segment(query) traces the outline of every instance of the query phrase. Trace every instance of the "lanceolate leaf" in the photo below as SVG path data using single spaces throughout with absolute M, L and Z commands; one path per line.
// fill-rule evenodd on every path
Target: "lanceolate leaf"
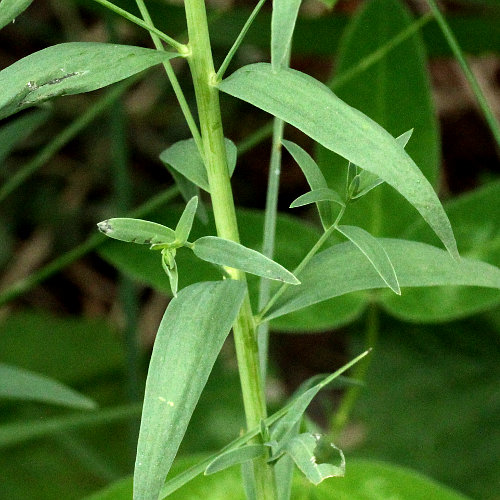
M 87 410 L 97 408 L 95 402 L 61 383 L 55 380 L 40 374 L 31 371 L 1 363 L 0 364 L 0 399 L 35 401 L 40 402 Z
M 384 248 L 379 240 L 363 229 L 355 226 L 345 226 L 341 225 L 336 229 L 356 245 L 372 264 L 384 281 L 396 294 L 401 295 L 401 292 L 396 274 L 393 266 Z
M 313 78 L 295 70 L 282 68 L 274 72 L 270 64 L 258 63 L 241 68 L 219 85 L 220 90 L 250 103 L 274 115 L 295 126 L 327 148 L 339 154 L 356 165 L 377 175 L 401 193 L 420 213 L 433 229 L 453 256 L 459 258 L 451 226 L 438 198 L 431 185 L 405 151 L 391 135 L 376 123 L 338 98 L 330 89 Z
M 369 262 L 352 243 L 346 242 L 332 247 L 316 255 L 299 275 L 301 286 L 288 289 L 265 318 L 270 319 L 327 299 L 354 291 L 385 287 L 385 283 Z M 459 261 L 454 260 L 445 252 L 433 246 L 411 241 L 379 238 L 394 267 L 401 288 L 407 287 L 453 285 L 476 286 L 500 289 L 500 269 L 489 264 L 464 258 Z
M 196 196 L 189 200 L 180 218 L 175 230 L 175 236 L 179 243 L 184 244 L 187 240 L 189 236 L 192 226 L 196 212 L 198 203 L 198 197 Z
M 177 56 L 177 54 L 131 46 L 89 42 L 71 42 L 52 46 L 32 54 L 14 63 L 0 72 L 0 86 L 3 90 L 0 97 L 0 119 L 26 108 L 58 96 L 82 93 L 101 88 L 124 79 L 155 65 Z
M 117 240 L 141 244 L 164 244 L 173 243 L 176 238 L 176 233 L 171 229 L 165 226 L 149 221 L 139 219 L 127 218 L 113 218 L 98 223 L 98 229 L 107 236 Z
M 308 192 L 301 196 L 296 199 L 291 203 L 290 208 L 294 208 L 302 206 L 313 203 L 324 201 L 331 201 L 336 203 L 340 205 L 345 205 L 339 194 L 335 191 L 328 188 L 320 188 Z
M 299 146 L 289 141 L 283 141 L 283 144 L 293 157 L 301 169 L 306 179 L 312 190 L 316 190 L 328 188 L 328 186 L 324 176 L 320 169 L 308 153 Z M 318 201 L 317 206 L 324 229 L 328 228 L 334 223 L 332 204 L 327 201 Z
M 193 249 L 195 255 L 204 260 L 218 265 L 230 267 L 270 279 L 276 280 L 296 285 L 300 283 L 294 275 L 279 264 L 266 257 L 261 253 L 229 240 L 213 236 L 206 236 L 195 241 Z
M 149 368 L 134 475 L 134 500 L 157 500 L 159 492 L 173 461 L 192 414 L 218 354 L 236 316 L 245 294 L 245 286 L 239 282 L 229 280 L 218 282 L 203 282 L 185 288 L 170 302 L 159 328 Z
M 286 450 L 299 468 L 313 484 L 317 485 L 327 478 L 332 477 L 343 477 L 345 473 L 345 459 L 341 450 L 332 444 L 331 446 L 339 451 L 341 458 L 341 463 L 339 467 L 328 463 L 317 464 L 314 452 L 318 441 L 317 437 L 310 433 L 304 433 L 290 440 L 286 446 Z
M 24 11 L 31 4 L 33 0 L 0 0 L 0 29 L 7 25 L 9 22 L 14 22 L 16 17 Z
M 187 139 L 175 143 L 160 154 L 160 160 L 165 164 L 170 166 L 189 180 L 206 191 L 210 192 L 209 184 L 205 166 L 199 152 L 193 139 Z M 237 148 L 231 140 L 225 139 L 228 167 L 230 177 L 233 173 L 236 165 L 237 155 Z
M 271 58 L 273 69 L 278 69 L 284 61 L 290 48 L 294 29 L 300 6 L 302 0 L 274 0 L 273 5 L 271 27 Z
M 234 465 L 243 463 L 263 455 L 266 450 L 265 445 L 246 445 L 241 447 L 224 452 L 212 461 L 207 467 L 205 471 L 205 475 L 210 475 L 230 467 Z

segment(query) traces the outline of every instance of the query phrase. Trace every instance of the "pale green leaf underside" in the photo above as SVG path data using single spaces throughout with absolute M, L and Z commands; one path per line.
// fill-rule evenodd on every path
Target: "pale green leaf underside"
M 433 229 L 453 256 L 459 257 L 451 226 L 435 192 L 430 184 L 398 142 L 385 130 L 365 115 L 342 101 L 327 87 L 308 75 L 295 70 L 282 68 L 274 72 L 270 64 L 258 63 L 241 68 L 219 84 L 220 90 L 250 103 L 280 118 L 298 128 L 325 147 L 339 154 L 356 165 L 377 175 L 398 191 L 414 206 Z
M 210 475 L 230 467 L 234 465 L 241 464 L 248 461 L 263 455 L 266 449 L 265 445 L 246 445 L 239 448 L 233 449 L 223 453 L 216 458 L 209 464 L 205 470 L 205 475 Z
M 70 42 L 52 46 L 20 59 L 0 72 L 0 87 L 2 91 L 0 98 L 0 119 L 8 116 L 21 110 L 58 96 L 76 94 L 95 90 L 125 79 L 150 67 L 177 56 L 177 54 L 132 46 L 89 42 Z
M 319 167 L 313 159 L 304 149 L 292 142 L 284 140 L 282 142 L 285 147 L 293 157 L 301 169 L 308 183 L 312 190 L 316 190 L 328 188 L 327 182 Z M 334 222 L 332 205 L 327 201 L 318 201 L 317 206 L 321 221 L 324 228 L 325 229 L 329 228 Z
M 345 205 L 345 203 L 337 192 L 331 189 L 327 188 L 320 188 L 308 192 L 302 195 L 297 198 L 291 203 L 290 208 L 294 208 L 299 207 L 310 204 L 325 201 L 331 201 L 343 206 Z
M 400 295 L 401 291 L 394 268 L 385 250 L 380 241 L 362 228 L 355 226 L 351 226 L 341 225 L 336 229 L 358 247 L 360 251 L 364 254 L 384 281 L 396 294 Z
M 301 0 L 273 0 L 273 5 L 271 25 L 271 59 L 273 69 L 278 69 L 284 62 L 291 44 L 293 33 L 299 10 L 301 4 Z
M 185 208 L 176 226 L 175 231 L 175 235 L 180 244 L 184 244 L 187 240 L 191 231 L 198 204 L 198 198 L 199 197 L 195 196 L 190 199 Z
M 9 23 L 15 21 L 16 17 L 29 7 L 33 0 L 0 0 L 0 29 L 4 27 Z
M 210 191 L 206 169 L 195 142 L 194 139 L 187 139 L 176 142 L 160 154 L 160 160 L 165 164 L 170 166 L 189 180 L 207 192 L 211 192 Z M 236 166 L 237 156 L 237 149 L 234 143 L 230 139 L 225 139 L 229 175 L 232 176 Z
M 279 264 L 268 258 L 259 252 L 232 241 L 213 236 L 206 236 L 195 240 L 193 250 L 195 254 L 201 259 L 218 265 L 225 266 L 237 269 L 266 278 L 296 285 L 300 283 L 294 275 Z
M 134 475 L 134 500 L 156 500 L 165 478 L 170 468 L 202 390 L 206 383 L 218 354 L 236 316 L 244 297 L 245 287 L 243 283 L 231 280 L 197 283 L 181 290 L 176 298 L 171 301 L 160 324 L 151 359 L 146 386 Z
M 97 224 L 99 230 L 107 236 L 114 239 L 126 242 L 151 245 L 156 244 L 164 244 L 173 243 L 176 238 L 176 233 L 172 229 L 157 223 L 140 219 L 128 218 L 113 218 L 101 222 Z
M 299 275 L 301 286 L 288 289 L 264 319 L 271 319 L 333 297 L 356 291 L 386 287 L 385 283 L 364 255 L 361 254 L 354 244 L 347 242 L 332 247 L 316 255 Z M 450 285 L 477 286 L 500 289 L 500 269 L 485 263 L 465 258 L 455 261 L 444 251 L 432 246 L 412 241 L 379 238 L 393 265 L 401 288 Z
M 31 371 L 6 364 L 0 362 L 0 399 L 33 401 L 87 410 L 97 408 L 95 402 L 54 379 L 45 376 Z
M 343 477 L 345 473 L 345 459 L 341 450 L 332 445 L 330 445 L 339 451 L 341 458 L 341 463 L 339 467 L 328 463 L 316 463 L 316 459 L 314 452 L 318 440 L 310 433 L 303 433 L 289 441 L 286 446 L 286 451 L 293 459 L 297 466 L 312 483 L 317 485 L 327 478 L 332 477 Z

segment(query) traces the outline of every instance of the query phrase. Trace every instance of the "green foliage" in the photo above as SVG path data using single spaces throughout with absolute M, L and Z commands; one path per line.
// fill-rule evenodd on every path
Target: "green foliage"
M 26 57 L 16 62 L 0 72 L 0 86 L 6 89 L 0 100 L 0 118 L 4 118 L 23 109 L 43 102 L 58 96 L 74 94 L 96 90 L 129 77 L 159 63 L 167 61 L 178 54 L 156 51 L 130 46 L 88 42 L 70 42 L 49 47 Z
M 199 283 L 186 288 L 169 304 L 159 328 L 151 360 L 145 395 L 134 477 L 134 496 L 143 499 L 156 499 L 164 479 L 169 470 L 202 390 L 206 383 L 213 365 L 240 307 L 245 291 L 243 284 L 233 281 Z
M 0 4 L 0 29 L 7 25 L 9 22 L 14 22 L 16 17 L 24 11 L 31 4 L 33 0 L 3 0 Z

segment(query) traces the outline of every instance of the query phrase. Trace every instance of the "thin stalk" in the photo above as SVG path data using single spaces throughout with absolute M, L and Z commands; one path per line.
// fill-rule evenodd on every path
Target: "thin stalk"
M 278 201 L 279 186 L 281 170 L 282 143 L 284 128 L 284 121 L 275 117 L 273 129 L 273 139 L 269 170 L 264 223 L 262 253 L 268 258 L 273 259 L 274 254 Z M 261 372 L 263 381 L 266 381 L 269 340 L 269 324 L 266 322 L 259 325 L 258 330 L 258 342 Z M 261 309 L 269 302 L 271 291 L 271 285 L 270 280 L 265 279 L 261 279 L 259 285 L 258 308 Z
M 295 269 L 294 268 L 293 274 L 298 276 L 316 253 L 320 250 L 323 245 L 333 233 L 336 230 L 341 219 L 344 214 L 346 207 L 342 206 L 335 221 L 322 235 Z M 264 307 L 255 318 L 256 323 L 259 325 L 266 320 L 265 315 L 288 288 L 290 284 L 284 283 L 270 299 Z
M 235 41 L 233 45 L 230 49 L 219 69 L 216 75 L 216 80 L 217 82 L 221 81 L 227 69 L 237 50 L 241 44 L 249 29 L 255 18 L 259 12 L 266 0 L 260 0 L 253 10 Z
M 185 0 L 185 7 L 189 38 L 190 53 L 188 60 L 193 78 L 204 150 L 204 160 L 207 171 L 217 232 L 220 237 L 239 242 L 239 236 L 234 203 L 228 170 L 218 91 L 215 85 L 215 76 L 204 0 Z M 266 416 L 266 404 L 260 372 L 255 325 L 248 295 L 248 292 L 233 327 L 234 337 L 247 424 L 248 429 L 256 427 Z M 261 500 L 273 500 L 277 497 L 273 470 L 264 456 L 254 461 L 254 474 L 257 497 Z M 232 278 L 246 282 L 245 273 L 235 269 L 226 269 Z
M 363 385 L 350 385 L 343 397 L 339 408 L 332 419 L 331 426 L 332 440 L 336 440 L 344 428 L 348 421 L 353 408 L 363 389 Z M 370 349 L 374 348 L 377 342 L 379 334 L 379 318 L 377 304 L 373 301 L 369 306 L 366 319 L 365 341 L 365 349 Z M 367 358 L 356 365 L 352 377 L 357 380 L 363 382 L 366 377 L 370 363 L 369 359 Z
M 63 130 L 31 160 L 13 175 L 9 177 L 8 181 L 0 188 L 0 202 L 3 200 L 46 163 L 63 147 L 77 135 L 101 114 L 125 92 L 131 85 L 137 81 L 137 77 L 133 77 L 123 82 L 121 82 L 112 88 L 102 97 Z
M 185 56 L 187 52 L 187 49 L 185 45 L 178 42 L 153 26 L 147 24 L 148 23 L 115 5 L 107 0 L 93 0 L 96 2 L 116 13 L 128 20 L 152 33 L 169 45 L 176 49 L 180 55 Z
M 203 146 L 200 133 L 178 80 L 176 75 L 169 61 L 165 61 L 163 64 L 168 78 L 174 91 L 182 112 L 194 140 L 201 155 L 203 154 Z M 144 20 L 149 27 L 154 28 L 153 22 L 148 10 L 143 0 L 136 0 L 136 3 Z M 155 33 L 150 32 L 152 40 L 157 50 L 163 51 L 164 48 L 159 37 Z
M 441 13 L 435 1 L 436 0 L 426 0 L 450 47 L 462 70 L 472 90 L 498 145 L 500 148 L 500 124 L 493 113 L 489 104 L 474 74 L 470 68 L 458 43 L 454 35 L 444 17 Z
M 33 273 L 25 279 L 19 280 L 0 294 L 0 307 L 24 294 L 42 282 L 85 255 L 94 250 L 99 246 L 109 240 L 104 234 L 96 232 L 82 243 L 64 254 L 56 258 L 51 262 L 36 272 Z M 140 218 L 145 216 L 174 198 L 179 194 L 178 188 L 174 186 L 147 201 L 127 215 L 133 217 Z

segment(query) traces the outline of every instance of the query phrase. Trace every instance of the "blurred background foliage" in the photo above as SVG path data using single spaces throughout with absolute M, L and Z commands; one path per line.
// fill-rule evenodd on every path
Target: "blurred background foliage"
M 104 244 L 94 228 L 97 221 L 126 213 L 151 199 L 157 200 L 145 219 L 176 221 L 182 201 L 173 180 L 158 158 L 161 151 L 189 133 L 165 76 L 157 67 L 138 80 L 95 92 L 57 99 L 41 111 L 28 111 L 0 123 L 1 154 L 0 239 L 0 362 L 51 376 L 99 402 L 98 411 L 75 411 L 32 402 L 0 401 L 0 497 L 8 499 L 80 498 L 132 471 L 143 384 L 155 332 L 168 301 L 168 285 L 153 254 L 113 242 Z M 500 298 L 496 291 L 456 288 L 407 290 L 400 299 L 384 293 L 355 293 L 276 319 L 272 326 L 269 402 L 276 409 L 303 380 L 315 374 L 333 371 L 363 347 L 367 330 L 376 329 L 378 339 L 364 387 L 338 442 L 348 457 L 381 459 L 418 470 L 472 497 L 491 500 L 500 498 L 500 335 Z M 462 253 L 500 266 L 500 192 L 498 148 L 439 29 L 420 0 L 342 0 L 332 10 L 319 1 L 305 0 L 297 25 L 291 66 L 329 83 L 338 95 L 382 124 L 395 136 L 415 127 L 408 150 L 443 198 Z M 111 41 L 150 47 L 149 35 L 88 0 L 38 0 L 14 22 L 0 31 L 0 68 L 47 46 L 67 41 Z M 244 243 L 258 248 L 261 237 L 269 151 L 269 117 L 245 104 L 222 97 L 226 135 L 238 144 L 241 153 L 233 181 Z M 500 112 L 500 3 L 496 0 L 442 1 L 447 18 L 497 116 Z M 226 342 L 180 450 L 182 454 L 216 450 L 238 434 L 244 422 L 232 344 Z M 382 236 L 405 237 L 436 243 L 410 207 L 385 186 L 374 190 L 351 216 L 353 221 Z M 318 236 L 318 225 L 313 212 L 304 210 L 279 218 L 276 261 L 293 268 Z M 211 32 L 216 61 L 221 61 L 254 4 L 245 0 L 215 0 L 210 3 Z M 269 5 L 257 19 L 232 66 L 269 59 Z M 159 28 L 181 39 L 185 30 L 182 2 L 151 0 L 147 3 Z M 290 126 L 285 134 L 314 154 L 331 182 L 343 186 L 345 163 L 315 146 Z M 279 210 L 285 211 L 292 200 L 308 189 L 298 167 L 284 154 Z M 311 407 L 310 417 L 328 433 L 333 431 L 342 388 L 325 392 Z M 180 286 L 215 276 L 212 269 L 179 252 Z M 195 105 L 186 62 L 172 61 L 190 104 Z M 385 53 L 361 72 L 350 74 L 353 67 L 382 46 Z M 114 2 L 137 15 L 133 0 L 121 0 Z M 201 235 L 212 229 L 199 222 L 193 231 Z

